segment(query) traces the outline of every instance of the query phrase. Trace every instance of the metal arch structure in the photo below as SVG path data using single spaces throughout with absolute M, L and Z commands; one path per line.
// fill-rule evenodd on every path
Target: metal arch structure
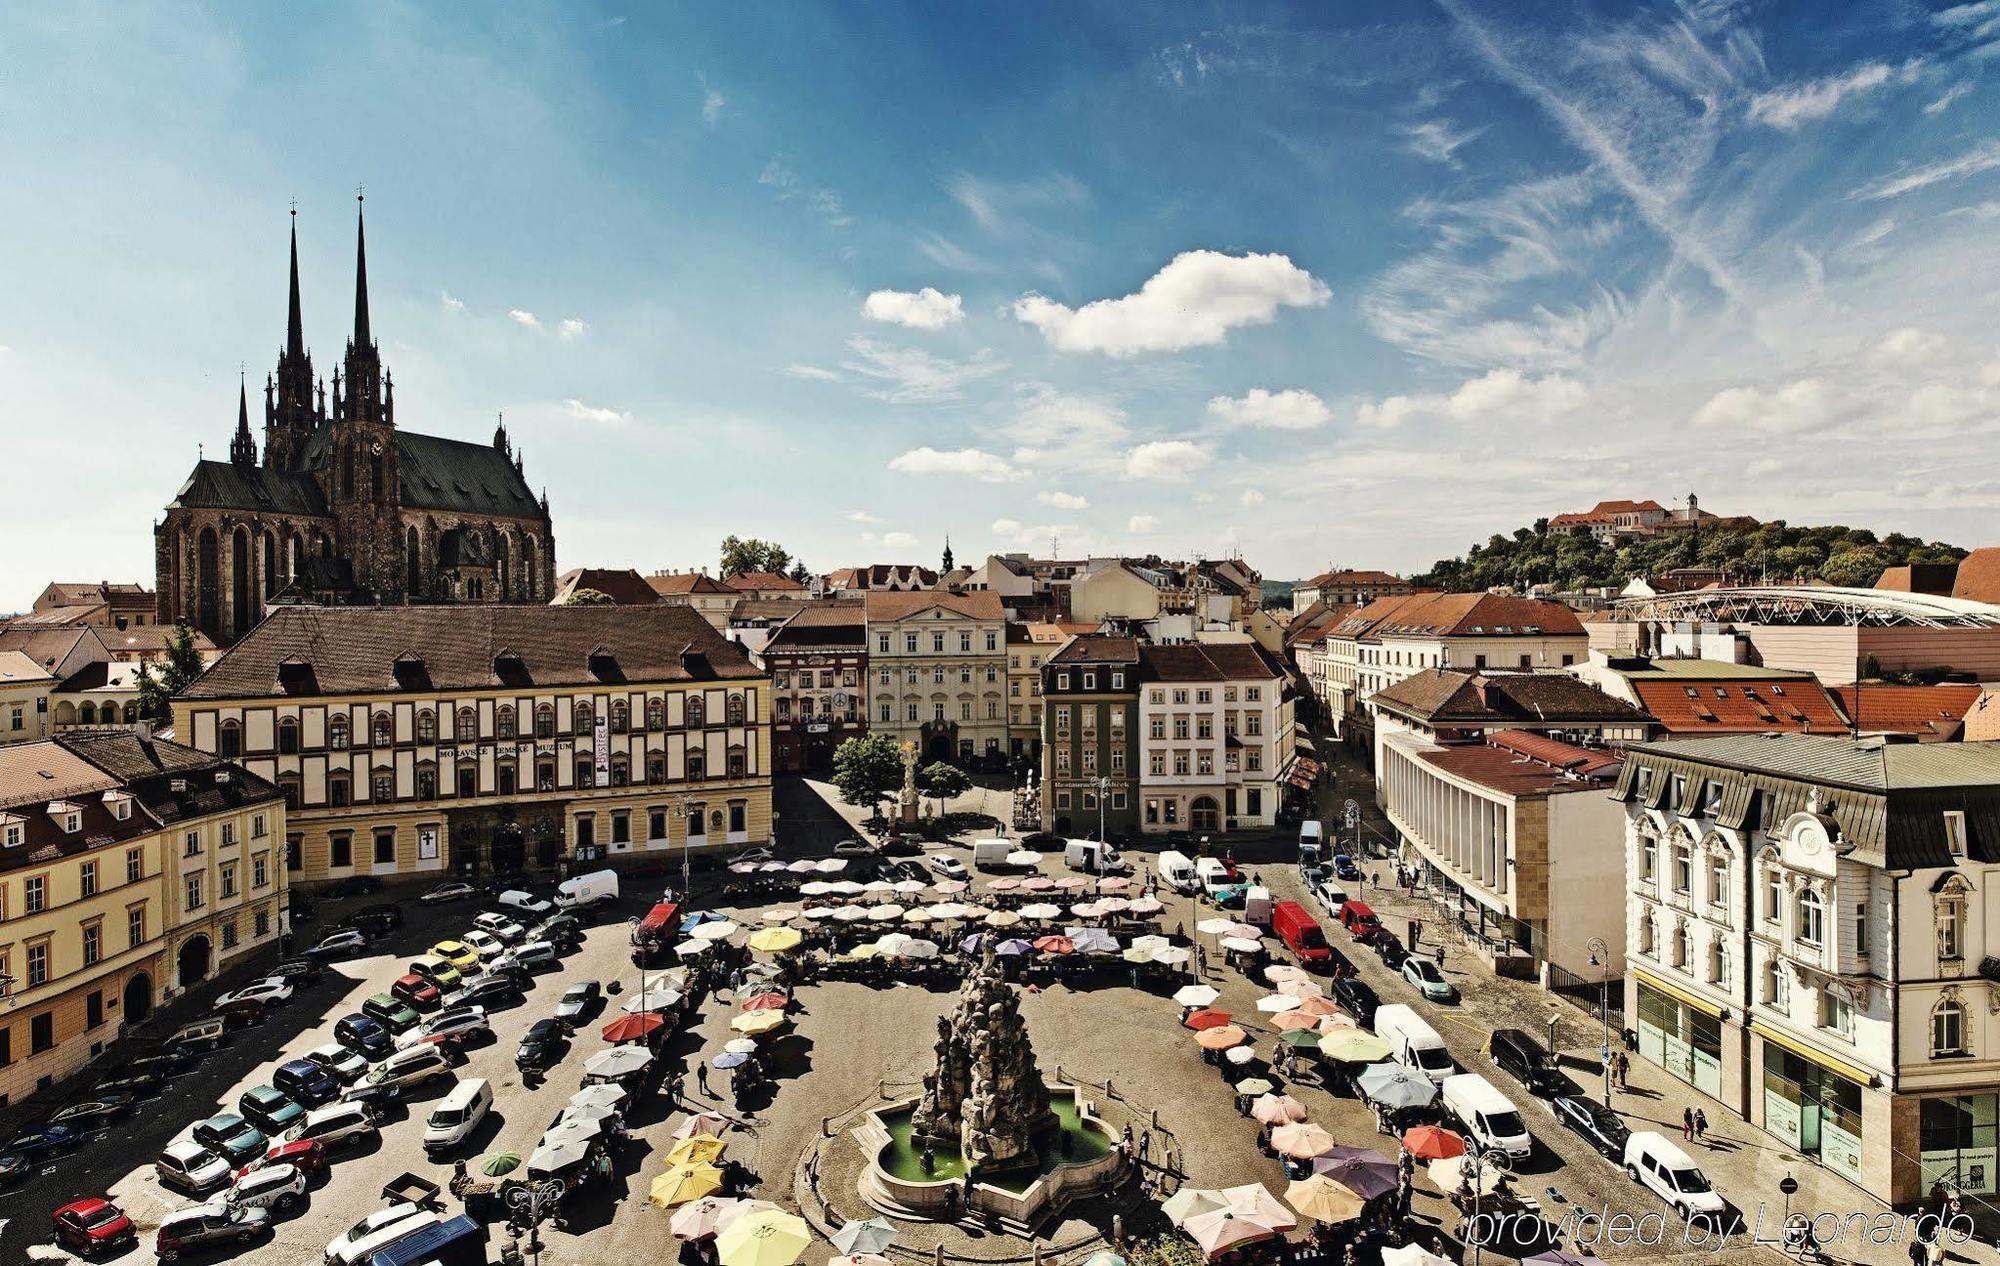
M 1968 600 L 1887 590 L 1814 586 L 1756 586 L 1700 590 L 1621 600 L 1616 606 L 1629 619 L 1660 623 L 1727 623 L 1829 627 L 2000 628 L 2000 606 Z

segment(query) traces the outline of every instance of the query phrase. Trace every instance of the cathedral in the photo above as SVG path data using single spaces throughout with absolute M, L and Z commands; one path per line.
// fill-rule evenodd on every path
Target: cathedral
M 227 461 L 199 460 L 155 527 L 158 619 L 185 620 L 222 646 L 251 629 L 273 604 L 545 603 L 553 592 L 554 552 L 548 501 L 532 494 L 503 422 L 488 445 L 419 434 L 397 428 L 392 374 L 385 372 L 370 326 L 364 226 L 358 214 L 353 331 L 329 392 L 304 345 L 295 218 L 293 219 L 287 337 L 265 386 L 262 455 L 251 429 L 246 385 L 240 387 L 238 420 Z

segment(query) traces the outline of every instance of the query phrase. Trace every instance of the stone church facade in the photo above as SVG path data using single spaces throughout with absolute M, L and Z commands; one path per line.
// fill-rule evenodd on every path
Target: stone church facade
M 223 646 L 241 638 L 274 605 L 303 602 L 333 605 L 548 602 L 554 590 L 554 542 L 547 498 L 532 493 L 503 423 L 489 445 L 414 433 L 397 427 L 392 374 L 385 371 L 370 327 L 364 227 L 358 219 L 354 327 L 330 390 L 317 378 L 303 339 L 296 232 L 292 232 L 287 340 L 265 385 L 263 455 L 250 428 L 247 387 L 239 394 L 239 417 L 227 461 L 200 460 L 155 525 L 157 615 L 162 622 L 185 620 Z

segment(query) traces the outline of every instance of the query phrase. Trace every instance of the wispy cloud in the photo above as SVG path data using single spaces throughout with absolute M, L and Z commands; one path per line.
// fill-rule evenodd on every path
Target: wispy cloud
M 725 109 L 726 101 L 724 94 L 714 88 L 701 78 L 702 94 L 701 112 L 704 123 L 712 128 L 718 124 Z
M 947 194 L 965 210 L 983 230 L 999 236 L 1012 236 L 1024 228 L 1023 217 L 1029 213 L 1056 208 L 1088 207 L 1092 200 L 1088 187 L 1071 176 L 1055 173 L 1036 179 L 1020 181 L 995 181 L 984 179 L 967 172 L 960 172 L 947 177 L 944 183 Z
M 1467 129 L 1462 131 L 1454 130 L 1447 120 L 1427 120 L 1406 127 L 1407 147 L 1410 152 L 1435 162 L 1457 166 L 1455 155 L 1458 149 L 1475 139 L 1485 131 L 1483 127 Z
M 982 482 L 997 483 L 1013 482 L 1024 477 L 1022 472 L 997 455 L 975 448 L 952 450 L 938 450 L 928 445 L 901 453 L 889 462 L 888 469 L 900 473 L 922 475 L 952 475 L 969 477 Z
M 622 425 L 631 421 L 631 413 L 614 409 L 590 405 L 576 398 L 563 400 L 561 407 L 564 415 L 573 420 L 603 426 L 613 426 Z
M 542 329 L 542 323 L 532 311 L 516 308 L 509 310 L 508 315 L 511 320 L 526 328 L 538 331 Z
M 465 303 L 447 292 L 441 292 L 441 304 L 445 311 L 452 313 L 461 313 L 465 311 L 466 307 Z
M 844 516 L 848 521 L 865 525 L 879 524 L 881 520 L 875 515 L 865 510 L 856 509 L 850 511 Z
M 968 385 L 993 376 L 1006 368 L 1006 362 L 987 349 L 981 349 L 969 358 L 958 360 L 935 355 L 922 349 L 896 345 L 856 335 L 846 343 L 852 358 L 842 363 L 844 370 L 869 384 L 862 393 L 872 398 L 898 404 L 933 403 L 961 399 Z
M 559 323 L 557 331 L 558 338 L 566 342 L 575 341 L 582 338 L 588 333 L 589 327 L 585 321 L 575 318 L 565 318 Z
M 1089 508 L 1089 500 L 1082 495 L 1059 491 L 1045 491 L 1037 494 L 1037 502 L 1054 508 L 1077 511 Z
M 1895 72 L 1883 62 L 1871 62 L 1844 72 L 1752 95 L 1747 108 L 1747 117 L 1752 121 L 1780 130 L 1795 130 L 1807 123 L 1826 118 L 1838 111 L 1844 100 L 1865 95 L 1888 84 Z
M 794 363 L 785 367 L 784 372 L 787 376 L 814 381 L 837 383 L 845 381 L 843 375 L 832 369 L 801 363 Z
M 1900 197 L 1938 184 L 1956 182 L 2000 167 L 2000 142 L 1989 138 L 1956 157 L 1910 167 L 1855 189 L 1848 197 L 1861 200 L 1883 200 Z
M 1942 94 L 1925 105 L 1922 111 L 1929 116 L 1936 116 L 1942 114 L 1958 101 L 1973 91 L 1971 83 L 1962 81 L 1953 85 Z
M 808 181 L 778 158 L 769 160 L 758 176 L 758 183 L 772 189 L 780 202 L 798 201 L 809 207 L 833 227 L 845 227 L 852 222 L 838 193 L 831 189 Z

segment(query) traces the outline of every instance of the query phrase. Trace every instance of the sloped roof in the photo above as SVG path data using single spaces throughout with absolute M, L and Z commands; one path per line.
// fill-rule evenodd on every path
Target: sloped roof
M 1402 585 L 1407 583 L 1404 579 L 1384 571 L 1371 569 L 1337 569 L 1322 573 L 1302 583 L 1301 588 L 1321 588 L 1329 586 L 1353 587 L 1383 585 Z
M 199 460 L 189 477 L 170 501 L 168 507 L 233 509 L 311 517 L 327 517 L 329 513 L 318 483 L 311 474 L 286 472 L 260 467 L 239 467 L 227 461 Z
M 1105 634 L 1088 634 L 1074 638 L 1048 659 L 1047 664 L 1056 665 L 1105 663 L 1134 664 L 1139 662 L 1141 650 L 1138 639 L 1128 636 Z
M 1337 636 L 1374 637 L 1401 635 L 1453 637 L 1488 636 L 1583 635 L 1584 629 L 1573 609 L 1554 601 L 1481 593 L 1420 593 L 1377 599 L 1344 620 L 1331 631 Z
M 15 686 L 34 684 L 53 683 L 56 679 L 30 656 L 18 650 L 0 650 L 0 685 Z
M 163 651 L 174 630 L 174 626 L 163 624 L 129 625 L 125 628 L 97 626 L 96 631 L 99 639 L 113 654 L 128 654 L 151 655 Z M 194 629 L 193 644 L 196 650 L 205 654 L 213 653 L 217 648 L 207 635 Z
M 395 694 L 411 680 L 414 688 L 432 690 L 590 686 L 613 683 L 751 679 L 761 675 L 741 647 L 725 638 L 697 612 L 683 605 L 623 607 L 482 606 L 385 608 L 307 607 L 280 608 L 227 651 L 180 697 L 207 699 L 302 695 Z M 398 674 L 398 657 L 417 656 L 416 670 Z M 593 659 L 598 648 L 609 650 L 609 661 Z M 279 663 L 287 663 L 287 682 L 280 684 Z M 496 665 L 502 651 L 513 658 Z
M 901 620 L 934 607 L 940 607 L 967 618 L 998 620 L 1004 619 L 1005 611 L 999 594 L 991 589 L 957 593 L 946 591 L 894 591 L 870 589 L 866 593 L 866 617 L 870 623 Z
M 1836 687 L 1833 692 L 1842 711 L 1863 732 L 1913 734 L 1923 737 L 1954 738 L 1962 731 L 1964 717 L 1984 693 L 1978 684 L 1919 686 L 1868 683 Z
M 721 583 L 727 587 L 741 591 L 750 590 L 769 590 L 793 592 L 804 592 L 808 587 L 790 578 L 771 571 L 758 570 L 739 573 L 722 579 Z
M 1735 675 L 1709 677 L 1641 678 L 1630 683 L 1643 704 L 1671 735 L 1774 732 L 1812 732 L 1838 734 L 1847 728 L 1846 720 L 1817 679 L 1747 680 Z
M 1140 647 L 1140 659 L 1149 680 L 1170 681 L 1265 680 L 1284 677 L 1284 670 L 1255 642 L 1236 643 L 1203 643 L 1145 644 Z
M 51 669 L 75 651 L 79 642 L 89 639 L 103 645 L 94 626 L 67 625 L 54 628 L 0 628 L 0 651 L 19 651 L 45 669 Z
M 1622 768 L 1622 760 L 1614 754 L 1583 749 L 1538 736 L 1514 731 L 1504 731 L 1490 736 L 1487 744 L 1443 747 L 1418 752 L 1423 762 L 1454 776 L 1516 799 L 1530 799 L 1581 791 L 1604 792 L 1610 779 Z
M 659 595 L 635 569 L 579 568 L 569 570 L 559 577 L 551 605 L 563 605 L 577 590 L 592 590 L 603 593 L 620 605 L 645 605 L 657 603 Z
M 702 572 L 678 573 L 657 572 L 645 577 L 646 582 L 658 595 L 717 594 L 732 594 L 735 592 Z
M 797 599 L 785 598 L 746 598 L 737 599 L 730 612 L 729 621 L 731 625 L 756 624 L 772 625 L 787 620 L 802 606 L 807 604 Z
M 1562 725 L 1568 723 L 1643 723 L 1649 719 L 1645 711 L 1567 673 L 1464 671 L 1429 667 L 1373 693 L 1375 707 L 1434 725 L 1515 723 L 1533 725 Z
M 2000 604 L 2000 547 L 1987 547 L 1973 550 L 1959 561 L 1951 590 L 1951 597 L 1973 601 Z
M 781 605 L 791 608 L 793 613 L 772 632 L 765 649 L 828 646 L 860 646 L 865 644 L 865 611 L 862 603 L 854 600 L 828 600 L 809 602 L 778 600 L 767 605 Z
M 398 430 L 395 435 L 403 506 L 412 509 L 477 513 L 520 518 L 540 518 L 543 508 L 508 455 L 488 443 L 477 443 Z
M 217 756 L 165 740 L 144 737 L 129 731 L 60 736 L 55 742 L 102 770 L 134 794 L 155 818 L 166 823 L 282 799 L 279 787 Z

